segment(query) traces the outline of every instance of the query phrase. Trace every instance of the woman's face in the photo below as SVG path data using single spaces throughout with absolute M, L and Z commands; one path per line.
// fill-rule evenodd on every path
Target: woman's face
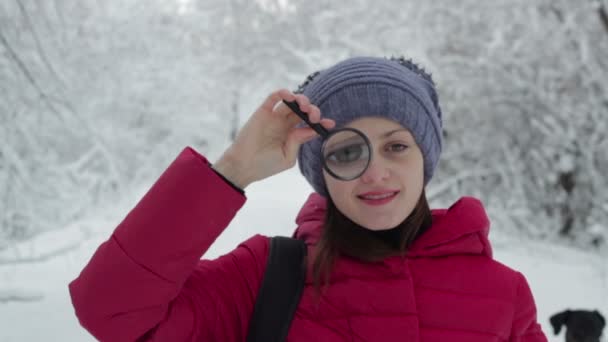
M 421 195 L 424 185 L 423 156 L 411 133 L 399 123 L 388 119 L 376 117 L 368 117 L 353 121 L 346 126 L 360 130 L 368 137 L 372 145 L 372 159 L 365 173 L 358 178 L 350 181 L 344 181 L 336 179 L 323 170 L 325 180 L 329 193 L 337 208 L 350 219 L 356 223 L 371 230 L 384 230 L 396 227 L 408 217 L 415 207 Z M 379 198 L 388 194 L 388 198 Z

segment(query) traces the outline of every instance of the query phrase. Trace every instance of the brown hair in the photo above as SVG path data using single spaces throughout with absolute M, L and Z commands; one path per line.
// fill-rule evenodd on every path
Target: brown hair
M 431 213 L 424 190 L 416 206 L 407 218 L 395 228 L 397 235 L 397 241 L 391 242 L 376 237 L 373 232 L 355 223 L 339 211 L 331 198 L 327 197 L 327 209 L 322 234 L 316 248 L 313 264 L 313 271 L 314 284 L 318 294 L 320 294 L 322 279 L 325 285 L 329 285 L 329 276 L 335 260 L 339 254 L 366 262 L 374 262 L 379 261 L 389 256 L 404 255 L 408 248 L 418 235 L 430 227 L 432 220 Z

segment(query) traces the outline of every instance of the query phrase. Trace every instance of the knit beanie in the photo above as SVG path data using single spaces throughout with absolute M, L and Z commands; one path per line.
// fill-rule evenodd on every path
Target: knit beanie
M 320 109 L 322 117 L 333 119 L 336 123 L 335 129 L 340 128 L 357 119 L 371 116 L 391 119 L 399 123 L 410 131 L 421 150 L 424 160 L 424 185 L 429 182 L 438 163 L 442 145 L 442 115 L 435 87 L 430 75 L 411 61 L 400 58 L 364 57 L 352 57 L 311 75 L 296 92 L 304 94 Z M 298 165 L 301 172 L 316 192 L 324 196 L 329 197 L 323 175 L 321 154 L 322 138 L 318 137 L 300 146 L 298 153 Z

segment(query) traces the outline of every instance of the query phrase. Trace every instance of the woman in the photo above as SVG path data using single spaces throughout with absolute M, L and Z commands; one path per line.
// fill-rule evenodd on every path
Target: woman
M 81 324 L 101 341 L 244 341 L 268 256 L 269 238 L 257 234 L 217 260 L 199 260 L 245 202 L 244 189 L 250 184 L 291 168 L 297 159 L 302 174 L 314 189 L 296 219 L 298 227 L 293 236 L 306 242 L 309 257 L 305 287 L 287 336 L 287 341 L 547 341 L 536 319 L 536 307 L 524 275 L 493 260 L 488 235 L 489 223 L 481 202 L 464 196 L 449 208 L 430 211 L 423 191 L 438 163 L 442 142 L 441 112 L 432 78 L 413 63 L 399 59 L 352 57 L 309 77 L 297 95 L 283 89 L 270 95 L 242 128 L 234 142 L 214 165 L 195 151 L 186 147 L 96 253 L 79 276 L 70 285 L 71 298 Z M 368 165 L 358 177 L 344 181 L 332 173 L 327 164 L 347 160 L 354 154 L 350 151 L 339 154 L 325 151 L 327 144 L 282 101 L 295 101 L 311 122 L 327 129 L 353 128 L 368 138 Z

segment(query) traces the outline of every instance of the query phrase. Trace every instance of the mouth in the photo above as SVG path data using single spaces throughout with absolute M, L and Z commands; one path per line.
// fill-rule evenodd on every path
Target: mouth
M 398 195 L 400 191 L 386 191 L 382 192 L 371 192 L 356 196 L 362 200 L 364 204 L 375 206 L 383 205 L 391 202 Z

